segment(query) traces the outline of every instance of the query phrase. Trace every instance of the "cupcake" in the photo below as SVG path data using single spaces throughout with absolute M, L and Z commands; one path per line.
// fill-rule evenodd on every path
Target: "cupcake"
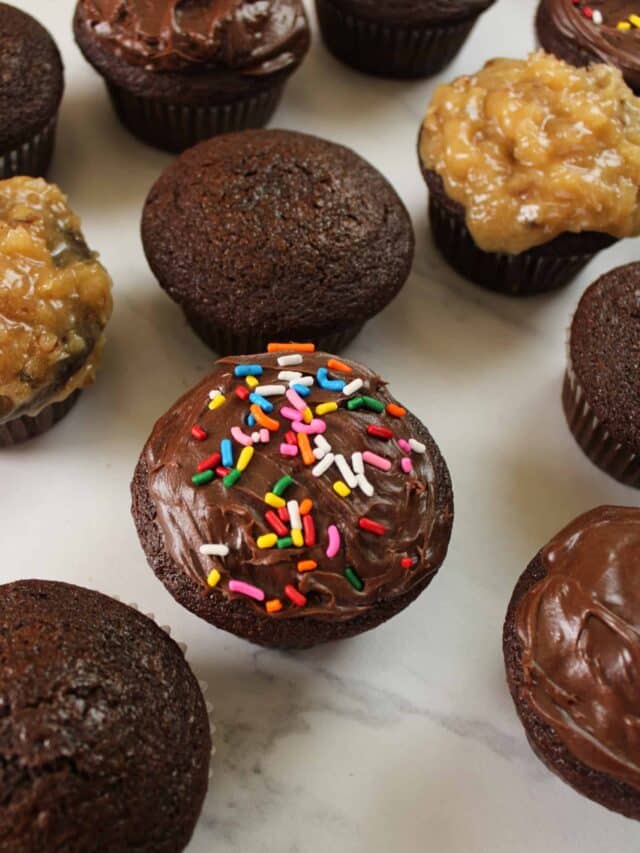
M 59 51 L 52 37 L 42 25 L 28 14 L 5 3 L 0 3 L 0 179 L 18 174 L 36 176 L 45 176 L 53 154 L 57 115 L 63 92 L 63 67 Z
M 327 47 L 337 58 L 351 66 L 367 73 L 405 78 L 428 76 L 435 74 L 447 65 L 458 53 L 479 17 L 496 0 L 456 0 L 450 3 L 439 0 L 341 0 L 316 0 L 316 7 L 321 31 Z
M 186 394 L 157 422 L 139 460 L 132 484 L 132 511 L 140 540 L 152 569 L 178 602 L 215 626 L 264 646 L 300 649 L 352 636 L 375 627 L 407 607 L 428 586 L 446 556 L 453 518 L 453 497 L 447 466 L 427 429 L 389 394 L 383 379 L 363 366 L 314 351 L 313 344 L 271 344 L 267 354 L 221 359 L 207 378 Z
M 420 163 L 429 189 L 429 213 L 434 242 L 452 267 L 476 284 L 510 295 L 529 295 L 563 286 L 598 252 L 619 238 L 640 234 L 640 102 L 623 81 L 619 71 L 603 64 L 580 70 L 540 51 L 523 60 L 493 59 L 478 73 L 437 88 L 423 123 L 419 140 Z
M 631 818 L 640 819 L 640 741 L 638 737 L 638 710 L 640 706 L 640 586 L 637 579 L 640 560 L 640 509 L 614 506 L 596 508 L 573 521 L 538 553 L 518 581 L 506 617 L 503 640 L 507 682 L 531 747 L 548 768 L 580 793 L 610 809 Z
M 541 0 L 536 17 L 536 32 L 540 45 L 547 51 L 576 66 L 586 66 L 595 62 L 605 62 L 620 69 L 628 86 L 639 95 L 640 89 L 640 6 L 615 0 L 561 0 Z
M 131 132 L 152 146 L 177 152 L 213 135 L 267 124 L 277 105 L 285 84 L 305 56 L 310 44 L 309 26 L 301 0 L 200 0 L 183 4 L 172 0 L 78 0 L 74 22 L 75 39 L 89 63 L 103 76 L 118 117 Z
M 31 579 L 0 586 L 0 848 L 9 851 L 138 851 L 150 853 L 181 851 L 186 847 L 199 815 L 207 787 L 211 742 L 207 712 L 200 688 L 178 646 L 152 620 L 104 595 L 71 585 Z
M 148 194 L 142 220 L 142 238 L 147 259 L 160 284 L 182 308 L 190 325 L 208 345 L 221 354 L 263 351 L 270 340 L 311 340 L 323 348 L 336 350 L 346 345 L 367 321 L 390 302 L 404 284 L 410 272 L 414 247 L 413 231 L 407 211 L 393 188 L 377 170 L 349 149 L 315 137 L 291 131 L 263 130 L 216 137 L 188 151 L 169 166 Z
M 12 445 L 43 433 L 66 414 L 76 401 L 82 389 L 93 381 L 104 343 L 104 329 L 111 313 L 111 279 L 84 241 L 78 218 L 69 208 L 65 197 L 57 187 L 39 178 L 15 177 L 0 182 L 0 448 Z
M 563 406 L 570 430 L 585 453 L 597 466 L 623 483 L 640 489 L 640 263 L 632 263 L 609 271 L 588 288 L 581 300 L 571 325 L 568 352 L 568 364 L 563 387 Z

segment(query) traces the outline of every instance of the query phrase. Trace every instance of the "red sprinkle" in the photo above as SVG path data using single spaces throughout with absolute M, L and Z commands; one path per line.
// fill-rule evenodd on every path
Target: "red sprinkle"
M 298 446 L 297 445 L 297 439 L 296 434 L 292 431 L 287 431 L 285 434 L 285 441 L 289 444 Z
M 301 607 L 306 605 L 307 601 L 306 597 L 290 584 L 287 584 L 284 589 L 285 593 L 290 600 L 297 606 Z
M 584 16 L 590 19 L 592 19 L 593 15 L 593 11 L 591 7 L 585 6 L 582 11 Z
M 249 398 L 250 392 L 247 387 L 242 385 L 238 385 L 235 389 L 235 394 L 242 400 L 246 400 Z
M 283 523 L 275 512 L 269 510 L 265 515 L 265 519 L 272 529 L 277 533 L 279 537 L 284 537 L 289 534 L 289 530 Z
M 288 511 L 286 507 L 282 507 L 278 509 L 278 515 L 282 522 L 288 523 L 290 519 L 289 520 L 289 515 Z
M 358 522 L 358 526 L 363 530 L 367 531 L 379 536 L 384 535 L 387 531 L 385 526 L 366 517 L 361 517 Z
M 221 466 L 216 468 L 216 473 L 218 477 L 223 478 L 227 476 L 230 473 L 230 469 L 226 467 Z
M 406 557 L 401 559 L 401 567 L 405 569 L 409 569 L 414 565 L 414 561 L 412 557 Z
M 191 432 L 193 438 L 199 441 L 203 441 L 208 437 L 208 433 L 204 429 L 198 425 L 193 425 Z
M 316 533 L 314 521 L 311 515 L 307 514 L 302 516 L 302 520 L 305 543 L 306 547 L 313 547 L 316 543 Z
M 211 456 L 200 462 L 197 467 L 198 472 L 203 472 L 207 470 L 214 469 L 219 465 L 221 460 L 221 456 L 219 452 L 214 452 Z
M 367 433 L 370 435 L 383 440 L 391 440 L 394 435 L 393 431 L 387 428 L 375 425 L 369 425 L 367 428 Z

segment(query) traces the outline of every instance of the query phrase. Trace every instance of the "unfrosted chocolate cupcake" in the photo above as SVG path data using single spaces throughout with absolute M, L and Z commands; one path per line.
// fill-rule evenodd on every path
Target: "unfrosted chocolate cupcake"
M 53 153 L 58 110 L 63 92 L 63 65 L 57 46 L 48 31 L 30 15 L 5 3 L 0 3 L 0 179 L 16 175 L 45 176 Z
M 181 604 L 214 625 L 261 645 L 305 649 L 323 642 L 350 637 L 377 626 L 409 605 L 432 580 L 446 555 L 453 519 L 453 495 L 446 465 L 427 429 L 391 397 L 382 378 L 359 364 L 341 361 L 304 344 L 271 345 L 269 354 L 221 359 L 212 374 L 187 393 L 157 422 L 140 458 L 132 484 L 133 516 L 144 551 L 154 572 Z
M 640 559 L 640 508 L 600 507 L 575 519 L 536 555 L 516 585 L 505 621 L 503 640 L 507 679 L 515 706 L 533 750 L 549 769 L 583 795 L 630 818 L 640 819 L 640 746 L 637 723 L 640 704 L 640 585 L 637 578 Z
M 74 22 L 75 39 L 87 59 L 104 78 L 118 116 L 128 129 L 147 143 L 171 151 L 181 151 L 212 135 L 266 124 L 276 108 L 286 82 L 301 62 L 310 45 L 310 30 L 301 0 L 202 0 L 186 3 L 175 0 L 78 0 Z
M 150 619 L 113 599 L 77 586 L 31 579 L 0 586 L 0 849 L 8 851 L 140 851 L 144 853 L 177 853 L 186 847 L 197 820 L 207 788 L 211 741 L 207 711 L 197 682 L 177 644 Z
M 368 73 L 398 77 L 421 77 L 435 74 L 447 65 L 460 50 L 481 13 L 493 4 L 494 0 L 395 0 L 315 0 L 321 31 L 327 46 L 336 57 L 349 65 Z
M 262 351 L 270 340 L 311 340 L 324 349 L 338 350 L 354 337 L 367 320 L 383 309 L 396 295 L 409 276 L 415 241 L 409 215 L 394 189 L 376 169 L 351 150 L 322 139 L 293 131 L 264 130 L 219 136 L 188 151 L 171 164 L 149 192 L 142 219 L 142 238 L 147 259 L 162 288 L 182 307 L 189 323 L 206 343 L 220 354 Z
M 585 66 L 595 62 L 605 62 L 620 69 L 626 82 L 636 93 L 640 94 L 640 31 L 638 27 L 640 7 L 631 0 L 541 0 L 536 15 L 536 31 L 539 43 L 547 51 L 576 66 Z
M 563 388 L 563 404 L 568 424 L 576 440 L 589 458 L 603 470 L 623 483 L 640 488 L 640 263 L 632 263 L 607 272 L 586 290 L 572 321 L 568 351 L 568 365 Z

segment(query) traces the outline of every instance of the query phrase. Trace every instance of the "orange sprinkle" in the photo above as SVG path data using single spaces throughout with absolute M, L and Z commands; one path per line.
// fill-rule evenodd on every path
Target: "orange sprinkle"
M 300 514 L 303 516 L 309 514 L 313 508 L 313 503 L 308 497 L 300 503 L 299 508 Z
M 298 433 L 298 444 L 304 464 L 308 466 L 315 464 L 316 460 L 312 450 L 308 435 L 304 433 Z
M 351 373 L 353 372 L 351 367 L 345 363 L 335 358 L 328 359 L 327 365 L 328 369 L 346 373 Z
M 269 353 L 283 352 L 315 353 L 315 344 L 311 343 L 269 343 L 267 348 Z
M 299 561 L 297 565 L 297 570 L 300 572 L 306 572 L 311 571 L 317 568 L 317 563 L 312 560 L 305 560 L 303 561 Z
M 250 410 L 258 424 L 263 427 L 271 431 L 277 431 L 280 426 L 279 422 L 267 416 L 261 408 L 256 403 L 250 406 Z
M 273 599 L 266 602 L 266 611 L 269 613 L 274 613 L 282 610 L 282 602 L 278 599 Z
M 393 403 L 389 403 L 386 407 L 386 410 L 388 414 L 394 417 L 400 418 L 405 416 L 407 412 L 405 408 L 399 405 Z

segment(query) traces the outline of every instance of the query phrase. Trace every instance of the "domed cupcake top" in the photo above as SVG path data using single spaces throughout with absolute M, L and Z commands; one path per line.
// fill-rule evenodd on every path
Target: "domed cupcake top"
M 266 355 L 220 359 L 213 373 L 185 396 L 156 424 L 143 455 L 149 475 L 149 490 L 169 555 L 203 590 L 244 599 L 257 611 L 275 618 L 306 616 L 346 620 L 383 601 L 409 591 L 435 573 L 446 553 L 451 527 L 450 502 L 443 499 L 443 483 L 449 476 L 432 439 L 422 425 L 390 396 L 382 379 L 364 367 L 313 351 L 313 345 L 273 344 Z

